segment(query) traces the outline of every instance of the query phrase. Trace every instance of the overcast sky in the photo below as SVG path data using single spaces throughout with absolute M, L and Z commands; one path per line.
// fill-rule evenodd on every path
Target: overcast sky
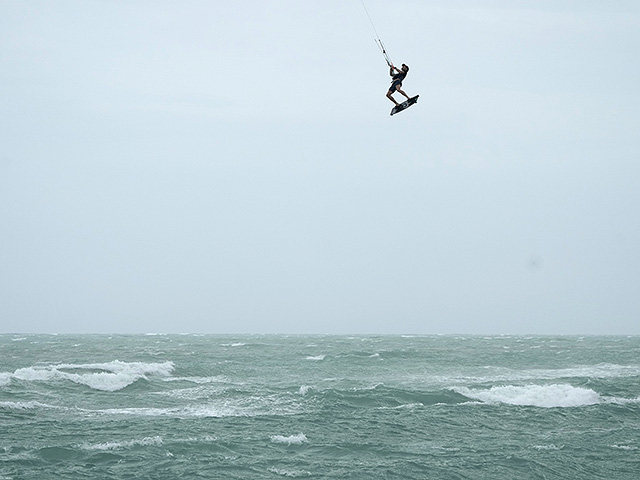
M 360 0 L 133 1 L 115 0 L 0 0 L 0 332 L 422 333 L 640 334 L 640 1 L 541 0 L 366 0 L 367 9 L 394 62 L 411 66 L 403 87 L 409 95 L 421 94 L 417 106 L 390 118 L 388 70 Z

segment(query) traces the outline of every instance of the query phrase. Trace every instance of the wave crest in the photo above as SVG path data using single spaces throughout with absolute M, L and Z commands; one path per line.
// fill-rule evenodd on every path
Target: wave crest
M 499 403 L 522 406 L 531 406 L 547 408 L 562 407 L 578 407 L 598 404 L 607 402 L 604 398 L 596 392 L 588 388 L 576 387 L 566 384 L 554 384 L 550 385 L 496 386 L 486 389 L 473 389 L 465 387 L 453 387 L 452 390 L 468 398 L 491 404 Z
M 103 363 L 77 364 L 61 364 L 29 367 L 17 369 L 13 374 L 3 373 L 0 379 L 5 385 L 14 379 L 24 381 L 39 381 L 66 380 L 89 387 L 96 390 L 112 392 L 120 390 L 150 375 L 168 376 L 173 370 L 174 364 L 168 361 L 160 363 L 126 362 L 116 360 L 111 362 Z
M 119 450 L 131 448 L 139 446 L 158 446 L 164 444 L 163 438 L 159 436 L 152 437 L 144 437 L 146 438 L 117 442 L 93 443 L 84 443 L 79 447 L 85 450 L 97 450 L 101 451 L 114 450 Z
M 271 441 L 275 443 L 284 443 L 288 445 L 293 445 L 291 444 L 299 445 L 307 441 L 307 436 L 303 433 L 299 433 L 299 434 L 287 436 L 287 437 L 280 435 L 275 435 L 271 436 Z

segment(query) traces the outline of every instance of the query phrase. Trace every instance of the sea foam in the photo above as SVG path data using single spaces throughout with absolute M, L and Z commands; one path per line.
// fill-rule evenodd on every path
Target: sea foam
M 311 387 L 307 385 L 303 385 L 299 388 L 298 393 L 299 395 L 303 395 L 303 396 L 307 394 L 311 388 Z
M 280 435 L 275 435 L 271 436 L 271 441 L 275 443 L 284 443 L 290 445 L 294 444 L 299 445 L 307 441 L 307 436 L 303 433 L 299 433 L 299 434 L 287 436 L 287 437 Z
M 2 401 L 0 404 L 0 409 L 12 410 L 17 411 L 33 410 L 47 408 L 47 409 L 60 408 L 50 405 L 46 404 L 36 401 L 21 401 L 17 402 L 7 401 Z
M 313 475 L 309 472 L 304 470 L 297 471 L 299 470 L 291 470 L 272 467 L 268 470 L 273 473 L 281 476 L 294 478 L 303 477 L 307 477 Z
M 118 450 L 130 448 L 138 446 L 157 446 L 163 444 L 163 439 L 159 435 L 154 437 L 149 437 L 119 442 L 109 442 L 93 444 L 85 443 L 80 446 L 83 450 L 97 450 L 101 451 L 112 450 Z
M 472 399 L 491 404 L 500 403 L 523 406 L 533 406 L 546 408 L 561 407 L 576 407 L 592 405 L 606 402 L 600 395 L 591 389 L 576 387 L 566 384 L 555 384 L 549 385 L 503 386 L 498 386 L 488 389 L 473 389 L 465 387 L 453 387 L 453 391 Z
M 111 362 L 86 364 L 61 364 L 29 367 L 17 369 L 14 373 L 8 375 L 9 380 L 13 379 L 25 381 L 39 381 L 68 380 L 78 384 L 85 385 L 96 390 L 113 392 L 120 390 L 149 375 L 156 375 L 165 376 L 170 374 L 174 367 L 172 362 L 157 363 L 125 362 L 116 360 Z M 7 383 L 6 373 L 0 376 L 0 386 Z

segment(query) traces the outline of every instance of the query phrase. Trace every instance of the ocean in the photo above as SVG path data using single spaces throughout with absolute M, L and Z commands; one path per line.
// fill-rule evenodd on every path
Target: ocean
M 4 335 L 0 335 L 0 479 L 277 479 L 634 479 L 640 478 L 640 336 L 408 336 L 167 335 Z

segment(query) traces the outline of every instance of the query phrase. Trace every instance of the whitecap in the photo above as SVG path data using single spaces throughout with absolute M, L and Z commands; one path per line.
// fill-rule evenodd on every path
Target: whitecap
M 273 467 L 268 469 L 269 471 L 278 475 L 286 477 L 295 478 L 302 477 L 311 476 L 311 473 L 307 471 L 301 471 L 280 469 Z
M 299 433 L 299 434 L 287 436 L 287 437 L 280 435 L 274 435 L 270 437 L 271 441 L 275 443 L 283 443 L 289 445 L 300 445 L 305 442 L 307 442 L 307 436 L 303 433 Z
M 212 376 L 210 377 L 172 377 L 164 378 L 163 381 L 168 382 L 188 382 L 198 384 L 223 383 L 230 382 L 229 378 L 222 376 Z
M 149 375 L 156 375 L 165 376 L 170 374 L 175 366 L 169 361 L 160 363 L 127 362 L 117 361 L 102 363 L 78 364 L 61 364 L 29 367 L 17 369 L 9 378 L 13 378 L 25 381 L 48 381 L 61 379 L 84 385 L 96 390 L 112 392 L 120 390 Z
M 618 397 L 605 397 L 603 400 L 607 403 L 613 404 L 624 405 L 631 404 L 640 403 L 640 397 L 638 397 L 631 399 L 624 398 Z
M 564 446 L 557 446 L 554 444 L 549 444 L 547 445 L 535 445 L 534 444 L 533 449 L 541 451 L 551 451 L 560 450 L 564 448 Z
M 157 392 L 153 393 L 157 395 L 175 398 L 187 400 L 208 399 L 215 395 L 219 395 L 225 391 L 225 387 L 218 385 L 205 384 L 203 385 L 199 385 L 195 387 L 179 389 L 175 389 L 167 391 Z
M 626 451 L 633 451 L 638 450 L 638 447 L 626 445 L 621 445 L 613 444 L 615 445 L 610 445 L 610 448 Z
M 307 355 L 306 360 L 318 361 L 321 361 L 325 359 L 325 355 L 324 355 L 320 354 L 322 355 L 312 356 L 308 356 Z
M 117 408 L 89 411 L 95 414 L 133 416 L 189 418 L 197 417 L 202 418 L 216 418 L 231 417 L 252 416 L 259 413 L 238 406 L 222 404 L 207 404 L 193 405 L 182 407 L 163 408 L 153 407 L 133 407 Z
M 44 408 L 51 409 L 56 408 L 60 408 L 54 406 L 35 401 L 23 401 L 15 402 L 9 401 L 0 402 L 0 409 L 13 410 L 19 411 L 32 410 Z
M 303 395 L 303 396 L 307 394 L 311 388 L 312 387 L 305 385 L 303 385 L 299 388 L 298 393 L 299 395 Z
M 152 416 L 156 417 L 169 416 L 180 416 L 181 409 L 171 408 L 138 407 L 131 407 L 127 408 L 118 408 L 98 410 L 84 410 L 89 413 L 111 415 L 121 415 L 144 416 Z
M 120 442 L 107 442 L 94 444 L 86 443 L 79 446 L 81 448 L 85 450 L 97 450 L 101 451 L 112 450 L 118 450 L 130 448 L 137 446 L 157 446 L 163 444 L 163 438 L 159 436 L 148 437 Z
M 598 404 L 604 402 L 603 398 L 597 393 L 590 389 L 563 384 L 547 385 L 505 386 L 498 386 L 487 389 L 472 389 L 465 387 L 454 387 L 452 390 L 468 398 L 479 400 L 485 403 L 494 404 L 500 403 L 512 405 L 541 407 L 545 408 L 562 407 L 578 407 Z
M 16 370 L 11 376 L 12 380 L 13 379 L 28 381 L 45 381 L 50 380 L 54 378 L 56 373 L 53 368 L 41 367 L 27 367 L 25 368 L 21 368 Z

